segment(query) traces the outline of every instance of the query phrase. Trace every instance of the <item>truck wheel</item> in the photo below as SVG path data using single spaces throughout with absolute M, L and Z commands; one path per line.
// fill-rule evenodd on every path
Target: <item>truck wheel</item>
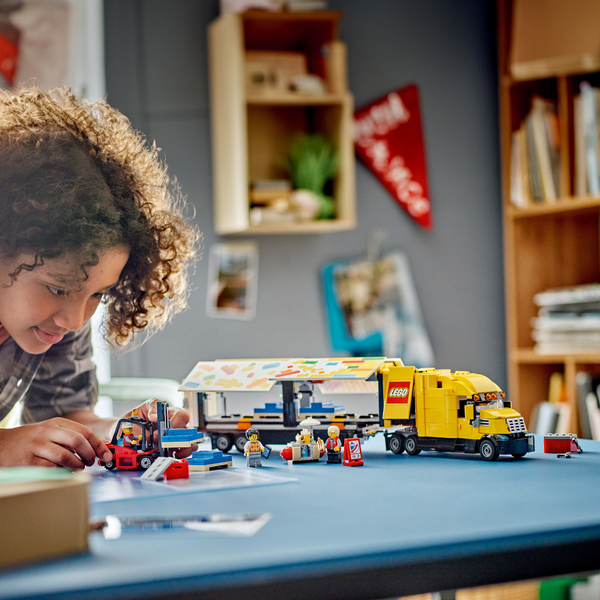
M 421 451 L 417 446 L 417 437 L 413 435 L 406 437 L 405 444 L 405 449 L 407 453 L 412 456 L 418 455 Z
M 481 441 L 479 451 L 482 457 L 487 461 L 493 461 L 497 459 L 499 455 L 499 451 L 497 446 L 491 439 L 487 438 Z
M 144 456 L 140 458 L 139 463 L 140 468 L 146 470 L 151 466 L 153 462 L 151 458 L 148 456 Z
M 235 444 L 236 448 L 239 452 L 243 454 L 244 452 L 244 447 L 247 441 L 245 437 L 246 436 L 240 436 L 235 439 Z
M 524 457 L 526 453 L 513 453 L 512 455 L 515 459 L 519 459 Z
M 397 434 L 393 434 L 389 439 L 389 448 L 393 454 L 399 454 L 403 453 L 405 444 L 404 443 L 404 436 Z
M 116 466 L 116 463 L 114 459 L 113 460 L 103 463 L 103 466 L 108 470 L 114 470 Z
M 216 444 L 217 449 L 224 453 L 228 452 L 231 448 L 233 443 L 231 437 L 227 434 L 220 434 L 216 439 L 215 446 Z

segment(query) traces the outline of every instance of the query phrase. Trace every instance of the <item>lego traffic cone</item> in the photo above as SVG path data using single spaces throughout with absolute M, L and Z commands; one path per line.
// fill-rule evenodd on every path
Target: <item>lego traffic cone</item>
M 363 466 L 361 443 L 359 438 L 348 438 L 344 440 L 344 454 L 343 465 L 348 466 Z

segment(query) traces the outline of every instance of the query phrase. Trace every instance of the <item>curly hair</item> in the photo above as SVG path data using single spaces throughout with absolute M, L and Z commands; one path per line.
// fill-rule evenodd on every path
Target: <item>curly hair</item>
M 77 255 L 85 281 L 88 268 L 97 264 L 103 251 L 123 245 L 130 253 L 117 285 L 107 293 L 108 319 L 105 325 L 107 339 L 123 347 L 140 331 L 154 332 L 187 305 L 189 268 L 193 263 L 201 233 L 184 218 L 186 203 L 176 183 L 169 178 L 166 166 L 159 158 L 157 145 L 149 146 L 142 134 L 134 130 L 126 117 L 103 101 L 91 103 L 77 98 L 65 87 L 47 93 L 33 87 L 14 92 L 0 89 L 0 256 L 12 259 L 26 254 L 35 258 L 19 265 L 11 275 L 13 282 L 23 270 L 32 270 L 50 259 Z

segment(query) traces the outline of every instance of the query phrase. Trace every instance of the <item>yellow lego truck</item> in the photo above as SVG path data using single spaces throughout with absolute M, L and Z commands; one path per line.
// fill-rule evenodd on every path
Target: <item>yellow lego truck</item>
M 492 461 L 497 459 L 500 454 L 510 454 L 517 459 L 534 450 L 534 436 L 527 432 L 523 417 L 513 409 L 500 388 L 485 376 L 463 371 L 452 372 L 448 370 L 418 369 L 412 366 L 404 366 L 401 361 L 388 359 L 377 369 L 380 427 L 385 428 L 386 449 L 398 455 L 405 451 L 410 455 L 417 455 L 423 450 L 450 452 L 479 453 L 485 460 Z

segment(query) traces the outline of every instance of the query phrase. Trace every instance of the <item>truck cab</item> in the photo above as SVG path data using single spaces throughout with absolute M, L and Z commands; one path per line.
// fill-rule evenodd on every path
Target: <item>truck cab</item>
M 450 370 L 420 369 L 405 366 L 399 361 L 388 361 L 378 370 L 380 415 L 380 425 L 385 428 L 386 448 L 398 454 L 406 450 L 408 454 L 416 455 L 423 450 L 454 452 L 479 453 L 486 460 L 496 460 L 500 454 L 510 454 L 517 459 L 534 450 L 534 440 L 532 434 L 528 433 L 522 415 L 512 408 L 503 391 L 487 377 L 466 371 L 450 372 Z

